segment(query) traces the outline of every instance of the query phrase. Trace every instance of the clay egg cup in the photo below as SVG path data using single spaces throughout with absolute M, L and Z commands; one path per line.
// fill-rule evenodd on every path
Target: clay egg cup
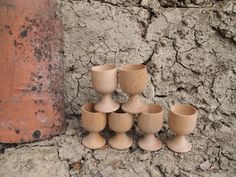
M 106 65 L 95 66 L 91 68 L 91 75 L 92 85 L 95 90 L 99 93 L 103 95 L 102 100 L 101 98 L 100 102 L 95 105 L 95 110 L 99 112 L 102 112 L 107 113 L 112 112 L 120 108 L 119 103 L 115 102 L 112 98 L 112 94 L 116 89 L 118 84 L 118 80 L 117 78 L 118 76 L 117 69 L 114 65 L 110 64 L 104 64 Z
M 147 109 L 138 116 L 138 126 L 142 132 L 144 132 L 146 135 L 140 139 L 139 138 L 138 144 L 141 149 L 151 151 L 155 151 L 160 149 L 162 144 L 160 140 L 159 139 L 155 137 L 154 133 L 159 132 L 162 127 L 163 123 L 163 110 L 161 106 L 157 104 L 148 104 L 148 105 Z
M 112 137 L 109 139 L 109 143 L 112 148 L 121 150 L 129 148 L 133 143 L 132 139 L 126 135 L 125 131 L 126 133 L 132 127 L 133 123 L 133 117 L 131 114 L 123 112 L 122 110 L 119 110 L 115 112 L 109 114 L 108 119 L 108 124 L 111 130 L 113 130 L 116 134 Z
M 182 104 L 177 104 L 173 106 L 172 106 L 170 111 L 169 114 L 169 121 L 168 119 L 169 128 L 177 135 L 171 139 L 170 138 L 167 142 L 167 147 L 175 152 L 177 152 L 181 153 L 190 151 L 192 146 L 190 142 L 185 138 L 185 136 L 193 132 L 196 126 L 197 118 L 197 111 L 193 106 Z
M 127 102 L 122 105 L 122 109 L 126 112 L 133 113 L 140 113 L 146 110 L 147 106 L 146 104 L 142 102 L 139 95 L 142 91 L 143 92 L 147 85 L 147 79 L 148 79 L 146 66 L 141 64 L 124 64 L 119 70 L 119 84 L 121 89 L 128 94 L 129 94 L 129 98 Z
M 82 126 L 85 130 L 89 131 L 89 134 L 86 136 L 82 138 L 82 144 L 86 147 L 92 149 L 98 149 L 104 146 L 106 142 L 104 137 L 103 137 L 98 133 L 101 131 L 105 128 L 107 122 L 106 115 L 105 113 L 97 112 L 95 111 L 93 103 L 87 103 L 82 106 L 82 110 L 81 121 Z

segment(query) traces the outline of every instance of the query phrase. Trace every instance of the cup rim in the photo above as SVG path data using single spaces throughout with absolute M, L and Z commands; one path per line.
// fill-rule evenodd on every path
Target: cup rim
M 139 71 L 145 69 L 146 69 L 146 65 L 142 64 L 126 64 L 122 65 L 119 69 L 119 70 L 129 72 L 135 71 Z M 136 68 L 134 69 L 130 69 L 125 67 L 137 67 L 137 70 Z
M 185 117 L 189 117 L 193 116 L 197 114 L 197 109 L 194 107 L 188 104 L 175 104 L 171 107 L 170 111 L 174 114 L 178 116 Z M 192 112 L 193 113 L 187 114 L 180 113 L 173 109 L 179 109 L 175 107 L 181 107 L 181 108 L 185 107 L 186 108 L 190 108 Z
M 163 109 L 161 105 L 153 103 L 148 103 L 147 105 L 147 109 L 146 110 L 142 112 L 142 114 L 151 115 L 159 115 L 163 113 Z M 160 109 L 158 112 L 148 112 L 150 107 L 154 107 Z
M 115 70 L 117 69 L 115 65 L 113 64 L 106 64 L 102 65 L 99 65 L 91 67 L 91 71 L 94 72 L 105 72 Z
M 84 108 L 87 106 L 92 105 L 94 109 L 95 103 L 89 102 L 84 104 L 81 106 L 82 111 L 90 114 L 101 114 L 101 112 L 98 112 L 94 110 L 94 112 L 90 111 Z

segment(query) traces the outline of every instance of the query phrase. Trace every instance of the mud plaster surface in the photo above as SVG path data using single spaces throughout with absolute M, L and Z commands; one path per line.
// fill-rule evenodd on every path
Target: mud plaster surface
M 92 0 L 88 1 L 58 0 L 59 14 L 64 24 L 64 33 L 65 85 L 66 89 L 65 96 L 68 128 L 65 134 L 45 141 L 15 146 L 0 144 L 0 177 L 7 177 L 87 177 L 91 176 L 114 177 L 159 177 L 188 176 L 195 177 L 199 176 L 212 177 L 236 176 L 236 138 L 235 134 L 236 128 L 235 121 L 236 115 L 236 1 L 192 0 L 141 0 L 126 1 L 122 0 Z M 193 145 L 192 151 L 185 154 L 179 154 L 169 151 L 164 143 L 161 151 L 149 153 L 141 150 L 135 145 L 128 150 L 122 151 L 113 150 L 107 146 L 100 150 L 92 151 L 84 148 L 81 144 L 81 138 L 85 133 L 80 124 L 80 106 L 89 101 L 96 101 L 100 98 L 95 91 L 91 88 L 89 70 L 91 66 L 105 63 L 114 63 L 118 66 L 124 63 L 143 63 L 147 65 L 150 76 L 147 90 L 142 94 L 147 102 L 153 102 L 163 104 L 166 114 L 171 106 L 177 102 L 194 104 L 199 110 L 199 117 L 196 130 L 188 137 Z M 166 115 L 164 125 L 159 134 L 160 139 L 164 140 L 172 135 L 167 126 L 167 117 Z M 121 102 L 126 101 L 126 96 L 118 88 L 114 95 L 115 99 Z M 135 140 L 143 134 L 135 126 L 129 133 Z M 103 132 L 108 139 L 111 133 L 108 129 Z

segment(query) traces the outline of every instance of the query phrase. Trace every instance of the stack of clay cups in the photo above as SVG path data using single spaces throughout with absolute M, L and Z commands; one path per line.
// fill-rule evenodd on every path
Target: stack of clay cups
M 120 67 L 119 72 L 115 65 L 109 64 L 104 65 L 91 67 L 91 75 L 92 85 L 95 90 L 102 95 L 102 99 L 97 103 L 87 103 L 82 106 L 82 114 L 81 118 L 82 126 L 90 133 L 82 139 L 82 144 L 86 147 L 92 149 L 98 149 L 103 147 L 106 143 L 105 139 L 99 132 L 103 130 L 106 126 L 108 117 L 108 124 L 111 130 L 115 132 L 115 135 L 109 139 L 108 143 L 112 148 L 121 150 L 129 148 L 133 144 L 133 140 L 125 134 L 126 132 L 132 128 L 134 115 L 137 115 L 138 126 L 145 135 L 138 140 L 138 144 L 141 149 L 151 151 L 155 151 L 160 149 L 162 145 L 161 141 L 154 135 L 162 128 L 163 120 L 163 108 L 157 104 L 144 103 L 140 98 L 140 93 L 142 93 L 147 86 L 148 75 L 146 66 L 141 64 L 126 64 Z M 171 139 L 167 140 L 167 144 L 168 148 L 176 152 L 187 152 L 191 150 L 191 143 L 184 137 L 193 131 L 196 125 L 197 115 L 197 111 L 193 106 L 182 104 L 177 104 L 172 106 L 169 115 L 169 128 L 177 135 Z M 112 99 L 112 94 L 116 89 L 118 85 L 118 81 L 121 89 L 130 96 L 127 102 L 121 105 Z

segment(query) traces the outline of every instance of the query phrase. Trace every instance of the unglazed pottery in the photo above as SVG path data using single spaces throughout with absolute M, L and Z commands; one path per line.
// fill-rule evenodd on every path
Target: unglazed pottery
M 85 130 L 89 131 L 89 134 L 82 139 L 82 144 L 86 147 L 92 149 L 98 149 L 104 146 L 106 142 L 104 137 L 103 137 L 98 133 L 105 128 L 107 122 L 105 113 L 97 112 L 95 111 L 93 103 L 87 103 L 82 106 L 82 112 L 81 121 L 82 125 Z
M 122 110 L 129 113 L 140 113 L 146 110 L 147 106 L 146 104 L 141 101 L 139 94 L 144 91 L 147 85 L 147 69 L 145 65 L 139 64 L 127 64 L 122 66 L 119 70 L 119 80 L 120 88 L 129 95 L 129 99 L 126 103 L 122 105 Z
M 148 104 L 147 109 L 138 116 L 138 125 L 141 131 L 145 133 L 146 133 L 146 135 L 140 139 L 139 138 L 138 144 L 141 149 L 151 151 L 155 151 L 160 149 L 162 144 L 160 140 L 155 137 L 154 133 L 158 132 L 162 127 L 163 123 L 163 110 L 161 106 L 156 104 Z
M 118 109 L 119 109 L 119 104 L 112 99 L 112 94 L 115 90 L 117 86 L 118 83 L 117 78 L 117 69 L 114 65 L 110 64 L 105 64 L 107 65 L 95 66 L 91 68 L 91 73 L 92 85 L 94 89 L 98 92 L 103 95 L 103 96 L 100 102 L 95 105 L 95 110 L 100 112 L 107 113 L 112 112 Z
M 169 114 L 169 121 L 168 119 L 169 128 L 177 135 L 171 139 L 168 140 L 167 143 L 168 148 L 175 152 L 183 153 L 191 150 L 191 143 L 184 137 L 187 135 L 191 133 L 192 133 L 195 128 L 197 120 L 197 111 L 193 106 L 181 104 L 177 104 L 173 106 L 172 106 L 170 111 Z
M 132 126 L 133 122 L 133 118 L 131 114 L 123 112 L 123 111 L 119 109 L 119 110 L 113 113 L 110 113 L 108 117 L 108 124 L 111 130 L 113 130 L 116 134 L 112 137 L 109 140 L 109 144 L 112 148 L 121 150 L 129 148 L 133 143 L 132 139 L 127 136 L 125 132 L 129 130 Z
M 42 140 L 65 132 L 66 128 L 64 113 L 64 76 L 63 58 L 61 51 L 63 44 L 62 40 L 63 36 L 63 26 L 60 17 L 52 14 L 56 14 L 57 10 L 57 0 L 0 0 L 0 143 L 8 143 L 12 144 L 30 142 Z

